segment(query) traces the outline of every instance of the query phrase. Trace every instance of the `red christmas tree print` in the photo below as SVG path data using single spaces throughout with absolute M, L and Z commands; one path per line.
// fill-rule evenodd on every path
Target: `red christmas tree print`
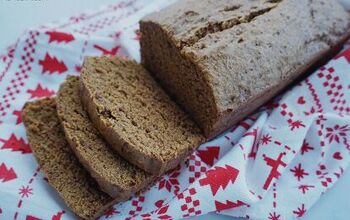
M 299 163 L 299 165 L 294 167 L 294 169 L 290 169 L 290 171 L 294 173 L 294 175 L 297 179 L 299 181 L 305 177 L 303 176 L 306 176 L 310 174 L 306 172 L 305 171 L 301 166 L 301 163 Z
M 0 139 L 0 142 L 2 142 L 4 143 L 1 148 L 2 149 L 10 149 L 13 151 L 19 151 L 23 154 L 30 153 L 32 152 L 30 147 L 29 144 L 25 143 L 24 139 L 22 138 L 18 138 L 14 135 L 16 134 L 11 134 L 10 138 L 8 140 Z
M 14 170 L 12 169 L 14 168 L 8 168 L 3 162 L 0 166 L 0 180 L 2 180 L 2 182 L 6 182 L 17 178 L 17 176 Z
M 19 190 L 19 193 L 23 199 L 23 197 L 28 197 L 33 194 L 33 189 L 28 186 L 24 187 L 23 185 Z
M 271 169 L 269 174 L 264 184 L 263 189 L 267 190 L 271 183 L 273 179 L 274 178 L 278 179 L 279 178 L 281 174 L 278 170 L 278 167 L 281 166 L 286 167 L 286 162 L 285 164 L 282 160 L 282 157 L 286 154 L 281 152 L 277 159 L 273 159 L 264 155 L 263 154 L 264 159 L 268 166 L 271 166 Z
M 51 57 L 47 52 L 43 60 L 39 60 L 39 65 L 43 66 L 42 67 L 42 72 L 43 74 L 47 72 L 49 72 L 49 74 L 54 74 L 52 73 L 57 72 L 60 74 L 67 71 L 68 69 L 64 62 L 63 61 L 59 61 L 56 57 Z
M 65 212 L 64 210 L 61 211 L 52 216 L 51 220 L 61 220 L 62 217 Z
M 215 159 L 218 159 L 220 150 L 220 147 L 218 146 L 210 146 L 209 148 L 208 146 L 206 150 L 197 150 L 197 154 L 201 159 L 203 162 L 210 166 L 213 166 L 214 164 Z
M 306 211 L 305 206 L 303 203 L 300 208 L 298 206 L 297 210 L 294 210 L 293 213 L 296 214 L 297 219 L 298 218 L 303 217 L 307 210 Z
M 238 202 L 233 202 L 228 200 L 227 199 L 225 203 L 218 202 L 220 201 L 215 201 L 216 211 L 220 211 L 228 209 L 235 208 L 245 205 L 247 205 L 247 204 L 239 200 L 236 201 Z
M 106 211 L 104 215 L 105 215 L 105 218 L 109 218 L 115 215 L 116 214 L 121 213 L 119 212 L 113 207 L 112 207 L 110 208 Z
M 207 171 L 206 176 L 205 178 L 199 180 L 199 182 L 201 186 L 210 185 L 212 193 L 213 193 L 214 197 L 220 187 L 224 189 L 227 187 L 230 182 L 233 184 L 237 178 L 239 173 L 239 170 L 235 168 L 228 165 L 225 165 L 225 167 L 220 167 L 218 166 L 211 170 Z
M 18 124 L 22 123 L 22 118 L 21 111 L 15 110 L 13 111 L 13 115 L 15 115 L 17 117 L 16 124 Z
M 55 92 L 50 90 L 46 88 L 43 88 L 40 83 L 39 83 L 35 89 L 34 90 L 30 89 L 26 90 L 28 91 L 26 92 L 31 94 L 31 97 L 29 98 L 37 98 L 50 97 L 54 95 L 55 93 Z
M 303 144 L 301 148 L 301 155 L 303 155 L 311 150 L 313 150 L 315 149 L 308 144 L 310 143 L 308 143 L 304 140 Z
M 103 54 L 104 55 L 109 56 L 107 55 L 112 56 L 114 56 L 119 52 L 120 48 L 120 46 L 117 46 L 113 48 L 110 50 L 108 50 L 100 46 L 95 44 L 93 47 L 101 51 Z
M 69 33 L 60 32 L 54 31 L 49 31 L 45 33 L 49 36 L 49 43 L 56 41 L 58 43 L 64 42 L 67 43 L 73 41 L 75 39 L 73 35 Z

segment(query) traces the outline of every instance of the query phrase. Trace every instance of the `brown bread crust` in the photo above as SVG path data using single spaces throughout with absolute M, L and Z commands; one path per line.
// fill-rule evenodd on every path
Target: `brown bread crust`
M 301 0 L 254 1 L 224 0 L 213 1 L 205 0 L 199 4 L 194 0 L 182 0 L 168 8 L 147 17 L 140 22 L 141 40 L 141 55 L 142 62 L 162 86 L 183 108 L 187 110 L 200 126 L 208 138 L 212 138 L 227 129 L 252 112 L 279 92 L 301 75 L 321 58 L 339 49 L 341 45 L 350 35 L 350 14 L 343 9 L 336 0 L 325 1 L 319 0 L 315 1 Z

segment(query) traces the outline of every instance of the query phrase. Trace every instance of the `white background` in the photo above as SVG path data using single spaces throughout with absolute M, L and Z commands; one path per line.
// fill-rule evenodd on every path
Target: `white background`
M 14 43 L 17 37 L 27 28 L 42 24 L 48 21 L 57 20 L 71 15 L 78 14 L 83 11 L 93 9 L 105 4 L 109 4 L 115 2 L 115 0 L 0 0 L 0 52 L 10 44 Z M 350 172 L 348 169 L 344 175 L 331 190 L 328 191 L 321 199 L 307 214 L 303 219 L 306 220 L 350 220 Z M 213 220 L 218 219 L 233 219 L 231 218 L 212 214 L 210 215 L 193 218 L 197 220 L 201 219 L 209 219 Z

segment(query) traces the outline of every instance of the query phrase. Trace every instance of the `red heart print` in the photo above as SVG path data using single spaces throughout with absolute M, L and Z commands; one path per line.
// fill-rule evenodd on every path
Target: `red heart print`
M 300 96 L 298 100 L 298 104 L 302 105 L 305 104 L 305 100 L 303 96 Z
M 337 152 L 333 154 L 333 158 L 337 160 L 342 160 L 343 158 L 340 152 Z

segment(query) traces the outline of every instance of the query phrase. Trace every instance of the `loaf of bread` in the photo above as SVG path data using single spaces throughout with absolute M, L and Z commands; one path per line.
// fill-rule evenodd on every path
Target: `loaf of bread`
M 95 126 L 115 150 L 122 156 L 131 163 L 148 172 L 155 174 L 161 174 L 170 169 L 174 168 L 191 152 L 200 145 L 204 138 L 200 130 L 187 114 L 180 109 L 159 86 L 145 69 L 134 61 L 127 60 L 116 57 L 103 57 L 99 58 L 89 57 L 85 59 L 82 70 L 81 79 L 82 102 Z
M 103 213 L 104 210 L 115 202 L 112 198 L 100 190 L 96 182 L 83 167 L 78 161 L 67 142 L 59 120 L 57 115 L 55 99 L 47 98 L 45 99 L 28 103 L 24 107 L 22 113 L 23 117 L 23 121 L 25 125 L 29 142 L 34 155 L 39 163 L 41 169 L 45 174 L 50 185 L 55 189 L 66 204 L 70 208 L 80 217 L 86 219 L 94 219 Z
M 58 115 L 65 133 L 66 138 L 79 160 L 97 181 L 101 189 L 119 201 L 124 201 L 130 198 L 131 195 L 139 191 L 150 184 L 157 176 L 149 174 L 135 166 L 129 163 L 121 157 L 114 151 L 110 147 L 102 138 L 97 130 L 90 121 L 87 114 L 84 110 L 81 103 L 80 88 L 80 79 L 76 76 L 69 76 L 66 80 L 60 87 L 57 98 L 57 109 Z
M 308 69 L 322 57 L 339 47 L 350 34 L 350 14 L 335 0 L 259 0 L 251 1 L 229 0 L 201 0 L 180 0 L 175 4 L 157 13 L 148 16 L 140 22 L 142 63 L 170 95 L 184 108 L 189 112 L 202 129 L 207 137 L 211 138 L 228 128 L 246 116 L 275 95 Z

